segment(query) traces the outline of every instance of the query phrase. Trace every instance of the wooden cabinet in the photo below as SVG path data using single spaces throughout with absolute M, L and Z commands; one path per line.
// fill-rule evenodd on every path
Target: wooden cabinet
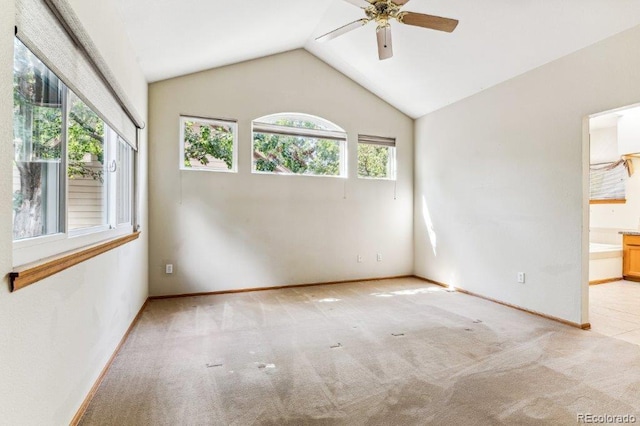
M 623 276 L 625 280 L 640 281 L 640 235 L 629 235 L 625 234 L 623 237 Z

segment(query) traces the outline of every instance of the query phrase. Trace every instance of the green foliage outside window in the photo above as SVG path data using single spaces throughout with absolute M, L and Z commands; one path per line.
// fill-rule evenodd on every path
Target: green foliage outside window
M 70 178 L 90 177 L 103 183 L 103 176 L 104 172 L 103 167 L 91 167 L 88 163 L 96 161 L 104 166 L 104 123 L 96 113 L 75 96 L 70 96 L 68 136 L 68 142 L 67 146 L 68 154 L 68 162 L 67 173 Z
M 59 160 L 61 152 L 60 145 L 62 134 L 62 87 L 56 76 L 40 63 L 22 43 L 16 41 L 15 45 L 13 91 L 14 108 L 13 112 L 14 148 L 16 161 L 38 161 Z
M 209 164 L 214 158 L 223 161 L 229 170 L 233 168 L 233 152 L 234 138 L 232 126 L 222 124 L 191 121 L 185 121 L 184 126 L 184 167 L 192 167 L 200 165 L 205 166 Z
M 340 142 L 335 140 L 319 139 L 307 137 L 289 136 L 260 133 L 255 133 L 253 142 L 255 170 L 262 172 L 268 172 L 336 176 L 340 176 Z M 281 119 L 273 123 L 282 126 L 313 129 L 319 129 L 318 125 L 310 121 Z
M 392 178 L 389 175 L 390 148 L 386 146 L 382 146 L 370 144 L 360 143 L 358 145 L 358 176 L 366 178 Z

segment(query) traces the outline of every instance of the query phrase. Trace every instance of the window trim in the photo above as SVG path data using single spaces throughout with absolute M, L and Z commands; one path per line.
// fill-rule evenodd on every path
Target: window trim
M 113 207 L 114 223 L 117 229 L 124 226 L 133 226 L 134 220 L 134 209 L 133 205 L 135 202 L 135 188 L 134 186 L 135 180 L 134 176 L 135 170 L 134 164 L 135 160 L 135 152 L 128 143 L 124 140 L 116 133 L 117 137 L 116 143 L 116 155 L 112 160 L 116 162 L 116 171 L 122 169 L 123 165 L 118 159 L 118 156 L 122 145 L 124 145 L 125 149 L 129 148 L 127 161 L 128 181 L 127 189 L 129 197 L 128 204 L 129 217 L 127 221 L 120 222 L 119 215 L 119 204 L 125 199 L 118 191 L 121 187 L 119 178 L 121 175 L 117 174 L 114 178 L 116 190 L 113 198 L 117 200 Z
M 184 171 L 216 172 L 223 173 L 238 173 L 238 121 L 234 119 L 229 119 L 206 117 L 185 114 L 181 114 L 179 124 L 179 146 L 180 150 L 179 159 L 179 170 Z M 221 169 L 213 169 L 205 167 L 186 167 L 184 164 L 184 136 L 185 121 L 197 121 L 212 124 L 218 124 L 229 125 L 233 128 L 232 168 L 227 170 Z
M 13 242 L 13 266 L 15 268 L 32 263 L 73 250 L 78 250 L 106 240 L 123 236 L 134 231 L 132 226 L 124 226 L 119 228 L 114 228 L 102 230 L 98 232 L 88 232 L 71 235 L 68 233 L 61 233 L 21 240 Z
M 97 256 L 132 241 L 139 238 L 140 232 L 133 232 L 126 235 L 111 239 L 89 246 L 74 250 L 61 253 L 55 256 L 14 269 L 9 275 L 12 292 L 28 286 L 62 271 Z

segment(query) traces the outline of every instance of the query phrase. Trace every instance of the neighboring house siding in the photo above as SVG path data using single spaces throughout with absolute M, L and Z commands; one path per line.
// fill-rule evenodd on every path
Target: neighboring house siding
M 104 185 L 101 181 L 89 177 L 77 177 L 68 179 L 68 210 L 69 230 L 101 225 L 105 223 L 104 217 L 106 212 L 103 191 Z M 93 162 L 86 165 L 95 170 L 99 170 L 103 165 L 98 162 Z

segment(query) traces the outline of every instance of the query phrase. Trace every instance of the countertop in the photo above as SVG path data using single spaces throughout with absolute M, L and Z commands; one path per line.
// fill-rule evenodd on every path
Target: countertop
M 626 235 L 630 235 L 639 236 L 640 234 L 640 230 L 623 230 L 618 232 L 620 233 L 618 234 Z

